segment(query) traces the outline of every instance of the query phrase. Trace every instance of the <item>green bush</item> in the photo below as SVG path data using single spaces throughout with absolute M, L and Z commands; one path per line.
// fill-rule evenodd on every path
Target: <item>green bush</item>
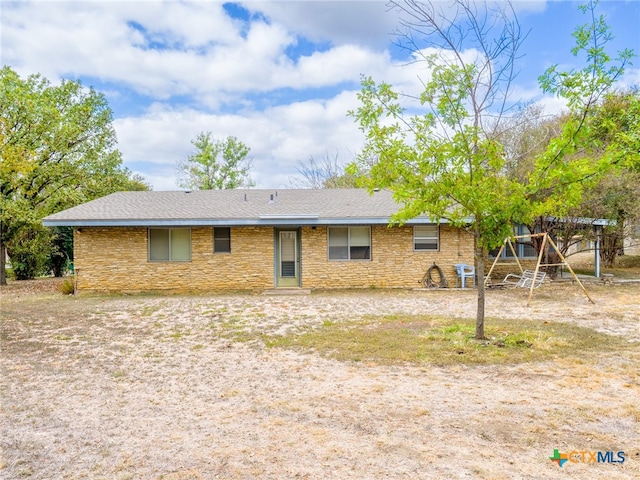
M 61 277 L 65 275 L 69 268 L 70 261 L 73 257 L 73 227 L 54 227 L 50 229 L 51 237 L 51 244 L 50 253 L 48 257 L 47 265 L 55 277 Z
M 15 280 L 15 275 L 11 266 L 7 265 L 6 264 L 5 270 L 6 278 L 9 279 Z
M 21 280 L 32 279 L 47 273 L 47 262 L 51 248 L 50 244 L 48 231 L 43 228 L 37 229 L 32 229 L 25 226 L 7 245 L 7 251 L 11 260 L 12 269 L 16 280 Z

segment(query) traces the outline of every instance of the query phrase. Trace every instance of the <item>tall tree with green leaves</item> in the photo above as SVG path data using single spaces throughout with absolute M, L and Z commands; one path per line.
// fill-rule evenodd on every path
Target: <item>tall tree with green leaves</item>
M 606 23 L 593 15 L 588 25 L 577 28 L 575 54 L 586 52 L 587 66 L 582 70 L 563 72 L 552 66 L 541 78 L 542 89 L 567 100 L 571 116 L 558 136 L 535 159 L 532 173 L 523 181 L 506 176 L 504 147 L 497 139 L 496 133 L 511 107 L 510 98 L 519 50 L 524 37 L 509 2 L 496 4 L 494 11 L 487 12 L 488 5 L 466 0 L 452 1 L 454 8 L 444 13 L 441 2 L 391 1 L 402 13 L 405 32 L 401 38 L 417 59 L 423 61 L 430 72 L 418 97 L 419 107 L 410 112 L 390 85 L 364 78 L 359 96 L 361 106 L 352 113 L 366 137 L 366 144 L 358 161 L 350 167 L 350 172 L 366 175 L 368 189 L 389 188 L 402 208 L 393 217 L 393 222 L 404 223 L 419 215 L 427 214 L 436 221 L 446 221 L 471 232 L 475 240 L 475 261 L 478 284 L 475 338 L 484 339 L 485 301 L 484 283 L 485 261 L 488 250 L 497 246 L 510 234 L 514 222 L 524 223 L 534 215 L 560 215 L 578 203 L 586 183 L 606 169 L 606 163 L 587 162 L 571 156 L 581 147 L 585 147 L 585 119 L 601 95 L 612 85 L 631 55 L 629 51 L 622 52 L 617 66 L 610 67 L 611 60 L 603 48 L 609 37 Z M 594 14 L 596 4 L 590 3 L 583 11 Z
M 590 151 L 579 150 L 572 155 L 596 162 L 605 157 L 605 163 L 612 166 L 612 170 L 601 176 L 587 188 L 579 205 L 569 210 L 564 218 L 534 216 L 527 225 L 530 231 L 548 233 L 554 237 L 562 237 L 562 242 L 558 244 L 561 253 L 566 256 L 572 247 L 585 239 L 595 240 L 594 222 L 602 218 L 613 221 L 599 230 L 600 256 L 605 266 L 612 266 L 618 252 L 623 251 L 624 239 L 633 230 L 633 226 L 640 218 L 640 204 L 637 200 L 640 194 L 640 91 L 636 88 L 611 92 L 602 97 L 587 118 L 585 131 L 589 137 Z M 498 139 L 504 146 L 506 162 L 506 174 L 523 182 L 533 170 L 535 158 L 548 148 L 550 142 L 560 136 L 564 122 L 571 117 L 567 114 L 543 116 L 541 106 L 528 105 L 507 122 L 498 134 Z M 540 237 L 531 239 L 532 246 L 539 254 L 541 243 Z M 557 267 L 548 267 L 547 273 L 553 274 Z
M 213 140 L 211 132 L 200 132 L 192 142 L 197 150 L 185 160 L 178 164 L 178 185 L 183 188 L 199 190 L 222 189 L 230 189 L 255 186 L 249 174 L 253 162 L 248 156 L 251 149 L 235 137 L 230 136 L 223 140 Z
M 19 278 L 30 278 L 41 272 L 46 262 L 49 232 L 39 222 L 44 216 L 118 190 L 148 188 L 141 179 L 123 167 L 120 153 L 116 148 L 116 136 L 112 124 L 112 113 L 104 96 L 92 89 L 84 88 L 79 81 L 64 80 L 56 86 L 39 75 L 31 75 L 23 79 L 9 67 L 3 67 L 0 72 L 0 280 L 6 281 L 4 269 L 4 250 L 7 249 Z
M 598 147 L 594 152 L 595 157 L 608 157 L 614 168 L 600 179 L 584 196 L 582 203 L 575 209 L 574 214 L 590 218 L 605 218 L 615 221 L 603 228 L 600 234 L 600 257 L 605 267 L 611 267 L 619 253 L 624 251 L 624 239 L 631 233 L 634 225 L 640 222 L 640 141 L 640 91 L 636 88 L 631 90 L 613 92 L 607 95 L 595 110 L 589 121 L 591 136 Z

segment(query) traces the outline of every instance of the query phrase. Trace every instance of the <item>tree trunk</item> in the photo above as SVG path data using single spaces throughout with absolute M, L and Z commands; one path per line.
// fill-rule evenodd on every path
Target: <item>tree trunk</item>
M 480 340 L 484 340 L 485 338 L 484 328 L 485 310 L 485 292 L 484 283 L 485 255 L 484 247 L 478 246 L 477 239 L 476 238 L 475 256 L 477 287 L 477 311 L 475 333 L 475 339 Z
M 0 239 L 0 285 L 7 285 L 6 274 L 6 268 L 5 264 L 6 254 L 6 249 L 4 245 Z
M 5 263 L 6 257 L 6 248 L 2 240 L 2 223 L 0 220 L 0 285 L 7 285 L 6 274 L 6 267 Z
M 600 257 L 605 268 L 610 268 L 614 265 L 615 259 L 623 242 L 616 230 L 607 232 L 603 232 L 600 237 L 601 246 L 600 247 Z

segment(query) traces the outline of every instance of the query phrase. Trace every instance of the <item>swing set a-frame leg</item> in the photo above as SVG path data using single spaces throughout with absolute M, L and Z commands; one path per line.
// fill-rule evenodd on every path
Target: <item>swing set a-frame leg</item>
M 594 304 L 596 303 L 593 300 L 589 295 L 587 291 L 576 275 L 571 267 L 564 257 L 560 252 L 558 248 L 551 238 L 549 238 L 549 242 L 559 256 L 561 260 L 567 267 L 575 281 L 576 281 L 591 303 Z
M 584 286 L 575 273 L 547 232 L 517 236 L 512 237 L 515 240 L 520 238 L 543 237 L 542 243 L 536 264 L 532 282 L 529 291 L 527 302 L 527 306 L 529 306 L 533 295 L 533 291 L 536 286 L 535 278 L 536 280 L 541 266 L 548 266 L 559 265 L 566 266 L 574 279 L 580 287 L 588 299 L 590 303 L 595 304 L 594 300 L 590 296 Z M 506 237 L 484 281 L 485 285 L 489 279 L 505 248 L 508 245 L 519 268 L 522 275 L 523 269 L 514 248 L 510 237 Z M 543 264 L 542 261 L 545 250 L 547 246 L 547 242 L 553 249 L 560 259 L 562 263 Z

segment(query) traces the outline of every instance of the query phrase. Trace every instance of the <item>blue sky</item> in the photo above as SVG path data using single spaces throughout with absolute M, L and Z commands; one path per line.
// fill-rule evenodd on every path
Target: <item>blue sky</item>
M 384 1 L 263 1 L 228 3 L 213 1 L 63 1 L 0 1 L 0 51 L 1 61 L 23 75 L 40 73 L 55 83 L 62 78 L 77 79 L 105 94 L 114 113 L 114 124 L 126 167 L 144 176 L 156 190 L 176 189 L 176 164 L 194 151 L 190 141 L 201 131 L 209 131 L 219 140 L 233 134 L 251 148 L 253 181 L 261 188 L 287 188 L 297 176 L 297 162 L 336 156 L 345 163 L 353 159 L 363 144 L 363 137 L 347 111 L 356 107 L 361 74 L 389 82 L 405 93 L 419 91 L 420 66 L 406 65 L 407 55 L 393 45 L 393 32 L 399 24 L 396 13 L 388 11 Z M 563 108 L 559 101 L 541 95 L 536 79 L 550 64 L 580 68 L 580 64 L 570 53 L 574 28 L 588 20 L 573 1 L 516 0 L 514 4 L 522 29 L 530 33 L 522 48 L 515 91 L 518 99 L 543 103 L 550 114 Z M 640 54 L 640 1 L 602 0 L 598 8 L 612 28 L 615 37 L 610 51 L 631 48 Z M 640 58 L 628 70 L 620 86 L 640 85 Z

